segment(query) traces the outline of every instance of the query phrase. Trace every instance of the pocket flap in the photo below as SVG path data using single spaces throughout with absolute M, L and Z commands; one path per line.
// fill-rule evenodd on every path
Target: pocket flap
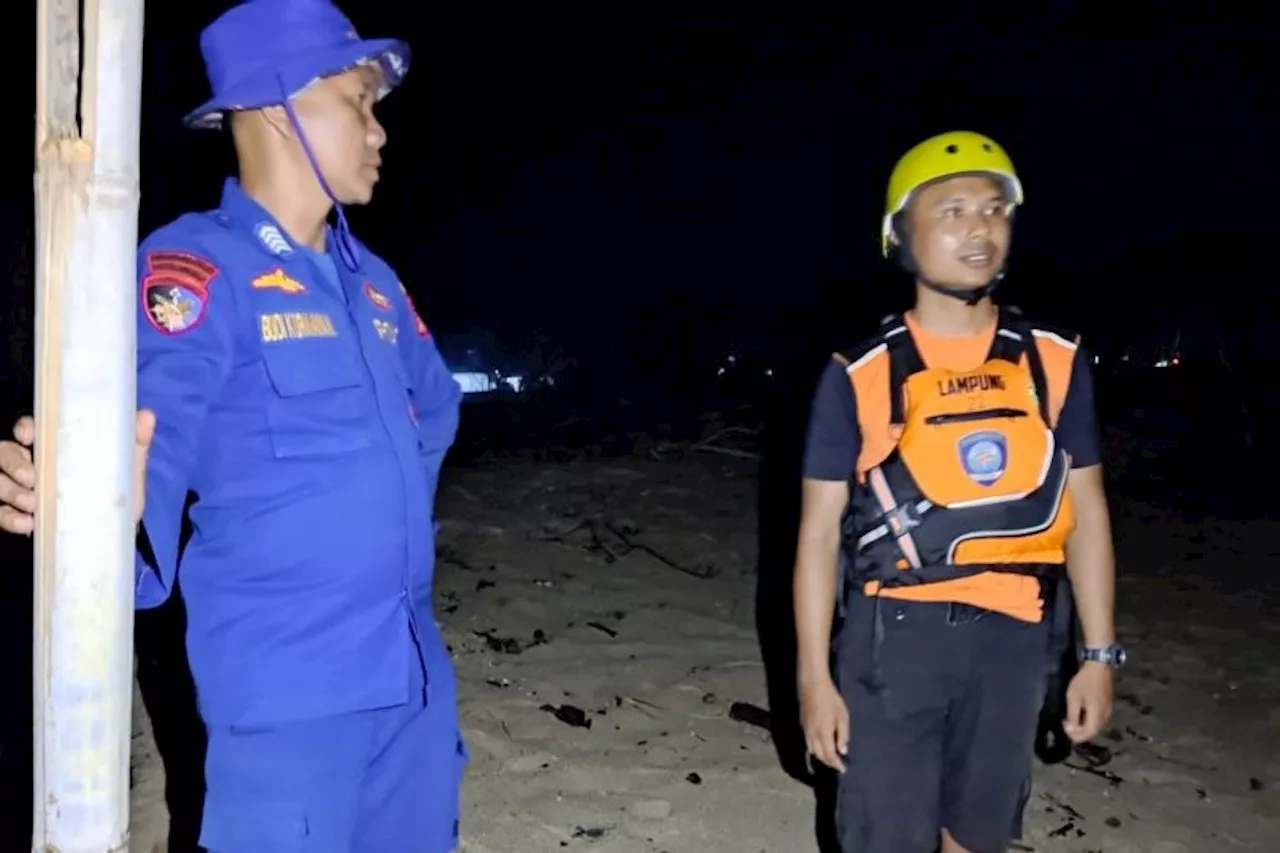
M 341 341 L 311 342 L 291 342 L 284 346 L 264 348 L 263 358 L 269 380 L 279 396 L 289 398 L 327 391 L 360 386 L 364 383 L 363 359 Z

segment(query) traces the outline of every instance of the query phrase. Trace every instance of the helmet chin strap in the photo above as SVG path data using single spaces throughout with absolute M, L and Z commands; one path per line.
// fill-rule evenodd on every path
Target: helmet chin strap
M 1001 269 L 988 283 L 977 288 L 961 288 L 938 283 L 927 278 L 918 272 L 914 273 L 917 281 L 926 287 L 934 291 L 961 301 L 970 306 L 976 305 L 994 292 L 1005 275 L 1005 271 Z
M 896 229 L 899 239 L 893 250 L 899 265 L 922 285 L 938 293 L 961 301 L 970 306 L 976 305 L 993 293 L 1005 276 L 1006 270 L 1003 265 L 986 284 L 976 288 L 963 288 L 937 282 L 925 276 L 919 268 L 909 247 L 910 237 L 906 230 L 906 223 L 900 219 Z

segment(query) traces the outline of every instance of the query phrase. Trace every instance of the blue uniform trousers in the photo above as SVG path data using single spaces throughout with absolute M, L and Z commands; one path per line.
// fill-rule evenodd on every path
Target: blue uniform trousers
M 462 741 L 456 734 L 455 690 L 427 692 L 420 678 L 413 692 L 414 700 L 405 705 L 267 726 L 216 726 L 210 728 L 206 772 L 207 789 L 201 843 L 211 853 L 448 853 L 457 847 L 458 790 L 467 755 Z

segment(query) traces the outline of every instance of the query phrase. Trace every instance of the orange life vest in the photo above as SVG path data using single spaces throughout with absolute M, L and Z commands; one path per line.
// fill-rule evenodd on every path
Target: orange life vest
M 970 371 L 926 367 L 902 318 L 888 317 L 877 335 L 851 354 L 850 363 L 887 351 L 889 363 L 888 427 L 896 440 L 884 458 L 853 476 L 850 504 L 843 521 L 844 554 L 854 582 L 874 589 L 948 580 L 992 570 L 1058 578 L 1065 567 L 1065 543 L 1075 521 L 1066 484 L 1071 462 L 1055 440 L 1044 366 L 1031 325 L 1012 309 L 1002 309 L 987 362 Z

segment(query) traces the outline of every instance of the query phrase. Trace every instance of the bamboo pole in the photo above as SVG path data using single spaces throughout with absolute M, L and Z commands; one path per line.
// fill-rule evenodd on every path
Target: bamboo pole
M 53 853 L 110 853 L 127 850 L 131 708 L 134 533 L 132 475 L 136 389 L 136 252 L 143 0 L 83 0 L 38 0 L 36 152 L 36 389 L 38 498 L 34 567 L 34 851 Z M 82 63 L 78 44 L 81 19 L 84 27 Z

